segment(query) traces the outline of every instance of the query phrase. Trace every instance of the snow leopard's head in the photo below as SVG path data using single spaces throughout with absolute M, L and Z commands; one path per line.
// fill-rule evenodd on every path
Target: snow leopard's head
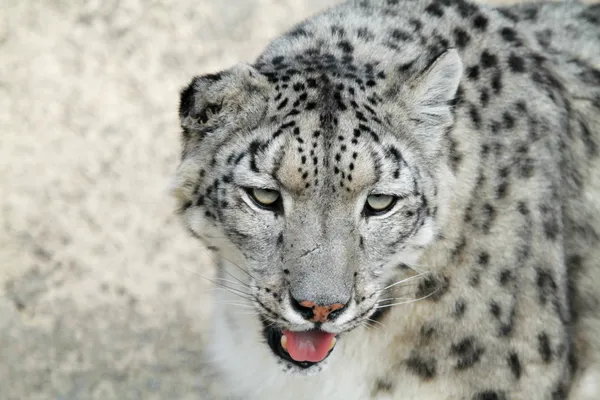
M 457 51 L 450 50 L 433 59 L 418 58 L 409 63 L 385 66 L 372 63 L 357 64 L 344 57 L 348 49 L 341 48 L 340 53 L 307 52 L 293 57 L 266 55 L 255 66 L 239 65 L 221 73 L 196 77 L 181 93 L 180 115 L 183 132 L 183 152 L 175 183 L 175 192 L 185 224 L 197 237 L 248 272 L 237 286 L 235 279 L 224 275 L 233 290 L 256 309 L 263 326 L 262 334 L 275 355 L 294 371 L 319 370 L 317 366 L 333 350 L 337 336 L 364 324 L 384 306 L 401 302 L 386 295 L 385 286 L 414 274 L 410 268 L 436 234 L 436 174 L 445 162 L 441 155 L 446 132 L 453 122 L 451 107 L 463 70 Z M 416 297 L 415 285 L 407 288 L 407 298 Z

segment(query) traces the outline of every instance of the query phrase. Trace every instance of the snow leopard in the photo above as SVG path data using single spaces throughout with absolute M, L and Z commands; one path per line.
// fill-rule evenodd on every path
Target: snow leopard
M 600 6 L 571 1 L 494 6 L 463 0 L 349 0 L 305 20 L 273 40 L 256 60 L 195 77 L 181 92 L 179 106 L 182 152 L 172 188 L 183 225 L 216 257 L 215 295 L 206 354 L 218 389 L 206 398 L 246 400 L 305 399 L 583 400 L 600 399 L 600 14 Z

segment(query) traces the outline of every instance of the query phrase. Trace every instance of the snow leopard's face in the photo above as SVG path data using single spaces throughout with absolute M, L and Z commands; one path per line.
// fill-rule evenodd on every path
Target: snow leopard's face
M 381 306 L 403 301 L 389 298 L 384 288 L 406 273 L 435 234 L 435 175 L 440 142 L 452 119 L 448 103 L 454 97 L 462 69 L 457 53 L 451 50 L 416 72 L 406 68 L 405 75 L 392 80 L 387 71 L 370 68 L 347 79 L 339 74 L 310 73 L 305 62 L 289 66 L 281 56 L 267 64 L 237 67 L 223 73 L 196 78 L 182 93 L 180 113 L 184 135 L 184 151 L 175 186 L 184 220 L 194 234 L 248 272 L 247 292 L 242 294 L 258 311 L 267 345 L 293 370 L 313 369 L 333 351 L 337 336 L 366 323 Z M 332 63 L 329 58 L 314 57 L 312 64 Z M 406 293 L 414 298 L 415 290 Z

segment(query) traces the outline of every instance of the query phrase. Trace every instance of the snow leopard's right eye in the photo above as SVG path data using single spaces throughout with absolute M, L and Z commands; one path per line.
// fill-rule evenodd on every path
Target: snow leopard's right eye
M 380 215 L 385 213 L 392 209 L 396 203 L 398 199 L 397 197 L 391 195 L 377 194 L 372 194 L 367 197 L 364 209 L 366 215 L 369 216 L 376 215 Z
M 274 211 L 279 211 L 281 204 L 281 196 L 279 192 L 275 190 L 270 189 L 252 188 L 247 188 L 246 191 L 248 195 L 253 201 L 257 205 L 262 208 Z

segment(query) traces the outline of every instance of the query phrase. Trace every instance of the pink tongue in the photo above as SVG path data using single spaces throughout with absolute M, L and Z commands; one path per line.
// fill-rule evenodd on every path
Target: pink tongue
M 296 332 L 284 331 L 283 332 L 287 339 L 287 351 L 293 360 L 298 361 L 320 362 L 327 356 L 332 339 L 336 336 L 333 334 L 321 331 Z

